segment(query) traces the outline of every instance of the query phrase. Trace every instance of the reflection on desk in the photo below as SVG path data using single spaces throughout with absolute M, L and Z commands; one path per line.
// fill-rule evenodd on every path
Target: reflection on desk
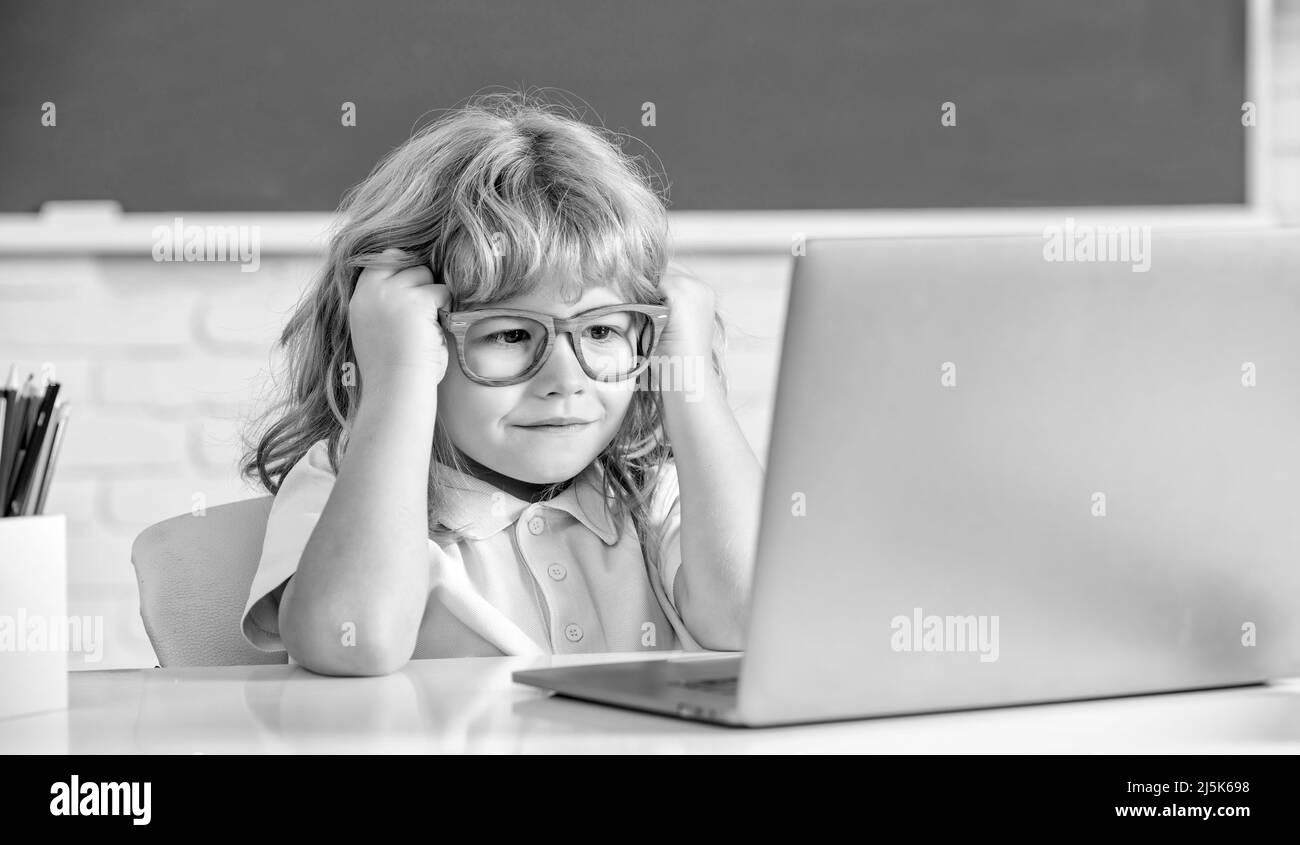
M 662 657 L 663 651 L 652 655 L 621 654 L 415 660 L 393 675 L 374 678 L 330 678 L 286 665 L 74 672 L 69 675 L 69 710 L 0 720 L 0 753 L 637 753 L 1300 753 L 1300 679 L 1252 687 L 765 729 L 739 729 L 713 726 L 559 698 L 512 682 L 510 673 L 525 668 Z

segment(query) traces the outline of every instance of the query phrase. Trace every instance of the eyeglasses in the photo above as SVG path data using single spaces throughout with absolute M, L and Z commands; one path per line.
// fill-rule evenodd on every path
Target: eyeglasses
M 617 304 L 600 307 L 566 318 L 521 309 L 491 308 L 463 311 L 438 310 L 439 324 L 453 335 L 460 367 L 471 381 L 488 386 L 508 386 L 529 380 L 545 365 L 555 347 L 557 334 L 569 334 L 580 366 L 591 379 L 604 382 L 626 381 L 647 368 L 669 315 L 668 306 L 633 304 Z

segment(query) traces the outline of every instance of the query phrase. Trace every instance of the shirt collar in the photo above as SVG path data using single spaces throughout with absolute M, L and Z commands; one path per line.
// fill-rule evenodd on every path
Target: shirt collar
M 513 524 L 530 504 L 487 482 L 460 471 L 434 460 L 431 465 L 441 487 L 446 493 L 439 523 L 472 539 L 484 539 Z M 605 491 L 604 472 L 598 461 L 593 461 L 567 488 L 551 499 L 536 503 L 537 507 L 548 507 L 567 512 L 595 534 L 607 545 L 615 545 L 619 538 Z

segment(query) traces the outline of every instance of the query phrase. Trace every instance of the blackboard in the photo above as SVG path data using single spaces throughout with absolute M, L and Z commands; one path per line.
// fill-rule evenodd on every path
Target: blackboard
M 34 212 L 47 199 L 114 199 L 128 211 L 327 211 L 418 123 L 480 91 L 547 88 L 611 129 L 633 134 L 624 150 L 647 156 L 665 176 L 671 208 L 685 210 L 838 209 L 1245 203 L 1247 131 L 1241 121 L 1246 75 L 1246 8 L 1241 0 L 782 0 L 637 0 L 526 0 L 310 2 L 172 0 L 20 2 L 0 4 L 0 211 Z M 341 126 L 341 103 L 356 103 L 357 126 Z M 41 125 L 44 102 L 55 103 L 56 126 Z M 656 126 L 642 126 L 644 102 L 654 102 Z M 956 125 L 942 126 L 943 103 L 954 103 Z

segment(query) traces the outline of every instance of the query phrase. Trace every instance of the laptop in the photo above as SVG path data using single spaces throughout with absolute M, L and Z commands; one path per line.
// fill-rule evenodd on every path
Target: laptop
M 1130 231 L 1132 251 L 1103 230 L 1089 249 L 1075 229 L 1059 235 L 812 240 L 794 263 L 769 450 L 749 628 L 744 652 L 517 671 L 514 681 L 589 701 L 730 725 L 764 726 L 1235 686 L 1300 675 L 1300 229 L 1175 233 Z

